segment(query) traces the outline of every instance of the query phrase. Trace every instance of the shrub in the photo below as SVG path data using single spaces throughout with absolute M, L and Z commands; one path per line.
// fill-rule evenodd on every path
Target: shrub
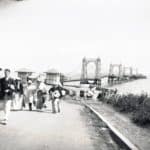
M 139 108 L 132 114 L 132 118 L 133 122 L 134 122 L 141 125 L 145 125 L 150 123 L 150 98 L 148 97 L 143 97 L 145 98 L 143 102 L 142 100 L 142 103 L 141 103 Z
M 130 113 L 133 121 L 134 122 L 141 125 L 148 124 L 150 124 L 150 96 L 149 98 L 147 94 L 136 95 L 134 94 L 119 95 L 121 94 L 112 94 L 108 96 L 102 96 L 99 100 L 103 102 L 111 105 L 118 111 L 126 113 Z

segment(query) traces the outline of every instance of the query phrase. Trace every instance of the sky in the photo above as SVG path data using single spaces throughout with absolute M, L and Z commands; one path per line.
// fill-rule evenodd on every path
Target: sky
M 118 64 L 121 63 L 127 67 L 131 66 L 134 68 L 138 68 L 139 72 L 146 74 L 150 74 L 150 68 L 149 70 L 150 60 L 150 0 L 25 0 L 21 1 L 7 0 L 0 0 L 0 53 L 1 51 L 0 66 L 3 68 L 10 68 L 14 70 L 21 68 L 29 68 L 35 71 L 43 72 L 51 68 L 55 68 L 65 73 L 81 72 L 82 57 L 93 58 L 101 57 L 102 67 L 102 72 L 107 72 L 109 68 L 110 63 Z

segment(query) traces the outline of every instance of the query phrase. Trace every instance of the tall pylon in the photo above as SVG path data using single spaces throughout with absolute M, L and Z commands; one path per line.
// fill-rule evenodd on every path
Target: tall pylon
M 82 61 L 82 65 L 81 76 L 81 82 L 87 82 L 88 78 L 87 71 L 87 67 L 89 63 L 94 63 L 96 67 L 95 72 L 95 80 L 93 77 L 93 81 L 94 80 L 97 82 L 101 80 L 101 59 L 100 58 L 94 59 L 84 57 Z M 99 82 L 98 84 L 100 84 Z
M 129 72 L 129 76 L 132 76 L 133 74 L 133 68 L 131 67 L 124 67 L 123 70 L 123 75 L 126 76 L 127 75 L 126 73 L 127 69 Z
M 83 82 L 86 78 L 87 80 L 87 61 L 85 57 L 84 57 L 82 61 L 82 68 L 81 75 L 81 79 Z
M 109 74 L 110 76 L 114 75 L 114 69 L 117 68 L 118 68 L 118 75 L 116 76 L 121 77 L 122 75 L 122 64 L 110 64 L 109 70 Z

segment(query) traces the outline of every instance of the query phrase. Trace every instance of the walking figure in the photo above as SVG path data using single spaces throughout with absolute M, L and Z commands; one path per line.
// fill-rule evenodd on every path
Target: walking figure
M 38 110 L 39 109 L 43 109 L 41 108 L 46 107 L 46 104 L 45 104 L 47 96 L 47 91 L 46 86 L 43 81 L 43 80 L 39 78 L 37 81 L 37 91 L 36 89 L 37 93 L 37 106 L 36 104 Z
M 60 100 L 62 96 L 62 91 L 61 93 L 62 88 L 61 88 L 60 84 L 56 84 L 58 85 L 54 85 L 49 91 L 50 96 L 52 100 L 52 113 L 59 113 L 60 111 Z
M 31 80 L 28 80 L 28 84 L 24 92 L 25 94 L 24 93 L 25 97 L 24 95 L 25 101 L 24 100 L 25 104 L 25 108 L 27 103 L 30 111 L 32 111 L 33 107 L 33 104 L 35 100 L 36 87 L 33 85 Z
M 23 98 L 24 92 L 23 85 L 21 80 L 18 76 L 15 80 L 15 97 L 13 101 L 13 108 L 16 109 L 22 109 L 23 102 Z
M 10 113 L 11 108 L 11 104 L 13 99 L 15 88 L 15 82 L 10 76 L 10 71 L 11 73 L 10 69 L 5 69 L 4 73 L 5 75 L 5 77 L 0 80 L 0 84 L 1 90 L 2 99 L 4 102 L 3 104 L 4 108 L 3 106 L 4 110 L 4 114 L 5 114 L 4 118 L 2 122 L 5 124 L 9 123 L 8 122 L 8 118 Z

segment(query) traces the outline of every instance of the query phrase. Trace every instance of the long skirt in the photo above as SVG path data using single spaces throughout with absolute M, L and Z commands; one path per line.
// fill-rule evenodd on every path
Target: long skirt
M 42 109 L 44 105 L 45 104 L 46 98 L 45 96 L 38 96 L 37 99 L 37 109 Z

